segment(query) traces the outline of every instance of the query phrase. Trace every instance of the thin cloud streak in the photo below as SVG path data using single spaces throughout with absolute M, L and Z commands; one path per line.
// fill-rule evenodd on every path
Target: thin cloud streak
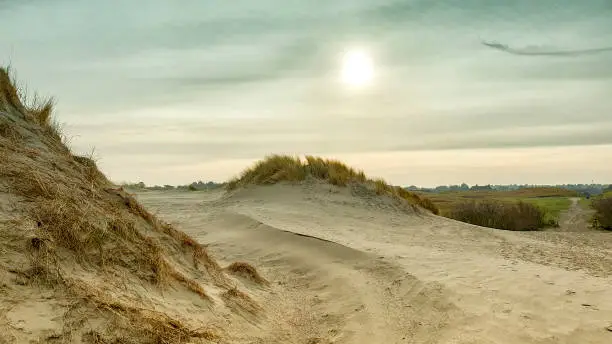
M 595 48 L 587 49 L 568 50 L 560 51 L 543 51 L 539 49 L 535 48 L 527 48 L 521 49 L 511 48 L 504 44 L 489 42 L 482 42 L 482 44 L 491 48 L 515 55 L 540 56 L 576 56 L 609 52 L 612 52 L 612 47 Z

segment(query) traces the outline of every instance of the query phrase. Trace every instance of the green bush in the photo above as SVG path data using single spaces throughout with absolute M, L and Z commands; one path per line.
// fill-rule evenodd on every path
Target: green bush
M 456 205 L 448 214 L 448 217 L 461 221 L 485 227 L 517 231 L 532 231 L 556 224 L 546 220 L 546 212 L 535 205 L 523 202 L 505 202 L 489 200 L 485 200 L 478 202 L 467 202 Z
M 608 230 L 612 230 L 612 197 L 602 197 L 604 198 L 594 199 L 591 204 L 591 205 L 595 212 L 593 219 L 593 227 Z

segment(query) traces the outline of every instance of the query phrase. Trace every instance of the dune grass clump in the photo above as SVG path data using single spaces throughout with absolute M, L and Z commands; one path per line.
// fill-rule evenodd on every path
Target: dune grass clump
M 248 263 L 244 262 L 234 262 L 225 269 L 232 274 L 245 278 L 254 282 L 258 284 L 268 284 L 268 281 L 260 275 L 254 267 Z
M 333 185 L 344 187 L 354 183 L 372 186 L 377 195 L 385 195 L 408 201 L 410 204 L 417 205 L 439 215 L 439 210 L 436 205 L 427 198 L 417 195 L 402 188 L 389 185 L 384 179 L 369 179 L 363 171 L 356 170 L 337 160 L 319 158 L 321 157 L 306 156 L 303 160 L 298 157 L 279 155 L 272 155 L 256 163 L 251 167 L 242 172 L 240 176 L 229 181 L 226 187 L 229 191 L 248 185 L 270 185 L 282 182 L 299 182 L 311 178 L 325 181 Z
M 592 222 L 593 227 L 606 230 L 612 230 L 612 196 L 603 196 L 605 197 L 595 199 L 592 201 L 591 206 L 595 211 Z
M 221 297 L 224 301 L 227 306 L 233 309 L 243 310 L 251 314 L 255 314 L 259 312 L 262 308 L 248 295 L 240 290 L 236 287 L 235 287 L 224 291 L 226 292 L 221 293 Z
M 556 224 L 546 220 L 546 213 L 541 209 L 535 205 L 524 202 L 506 202 L 491 200 L 484 200 L 482 201 L 465 202 L 455 206 L 447 215 L 451 218 L 464 222 L 485 227 L 516 231 L 534 231 Z

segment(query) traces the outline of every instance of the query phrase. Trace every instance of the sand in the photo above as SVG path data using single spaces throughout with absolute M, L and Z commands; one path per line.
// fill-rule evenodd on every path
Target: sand
M 584 209 L 579 203 L 580 198 L 574 197 L 569 198 L 572 202 L 568 210 L 562 213 L 559 220 L 559 226 L 558 231 L 581 232 L 589 232 L 592 230 L 590 224 L 590 219 L 594 213 L 594 209 Z
M 612 236 L 608 233 L 581 230 L 557 232 L 513 232 L 477 227 L 395 205 L 391 201 L 370 195 L 357 195 L 348 188 L 339 188 L 313 182 L 299 184 L 251 187 L 228 194 L 222 191 L 206 192 L 143 192 L 137 195 L 143 203 L 208 246 L 213 255 L 223 263 L 239 260 L 254 263 L 271 284 L 257 295 L 264 307 L 265 320 L 255 319 L 261 326 L 244 333 L 240 342 L 268 343 L 612 343 L 612 332 L 606 328 L 612 325 Z M 573 206 L 566 217 L 571 218 L 577 210 Z

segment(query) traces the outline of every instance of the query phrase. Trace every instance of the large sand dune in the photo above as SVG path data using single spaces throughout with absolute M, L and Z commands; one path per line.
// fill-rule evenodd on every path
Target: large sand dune
M 473 226 L 432 215 L 427 212 L 399 206 L 387 199 L 311 181 L 296 185 L 252 186 L 232 192 L 142 192 L 137 198 L 203 242 L 209 243 L 209 250 L 221 261 L 245 260 L 256 264 L 271 283 L 262 295 L 266 320 L 257 319 L 268 329 L 244 334 L 262 343 L 287 341 L 301 343 L 612 343 L 612 333 L 606 328 L 612 325 L 612 239 L 607 233 L 509 232 Z

